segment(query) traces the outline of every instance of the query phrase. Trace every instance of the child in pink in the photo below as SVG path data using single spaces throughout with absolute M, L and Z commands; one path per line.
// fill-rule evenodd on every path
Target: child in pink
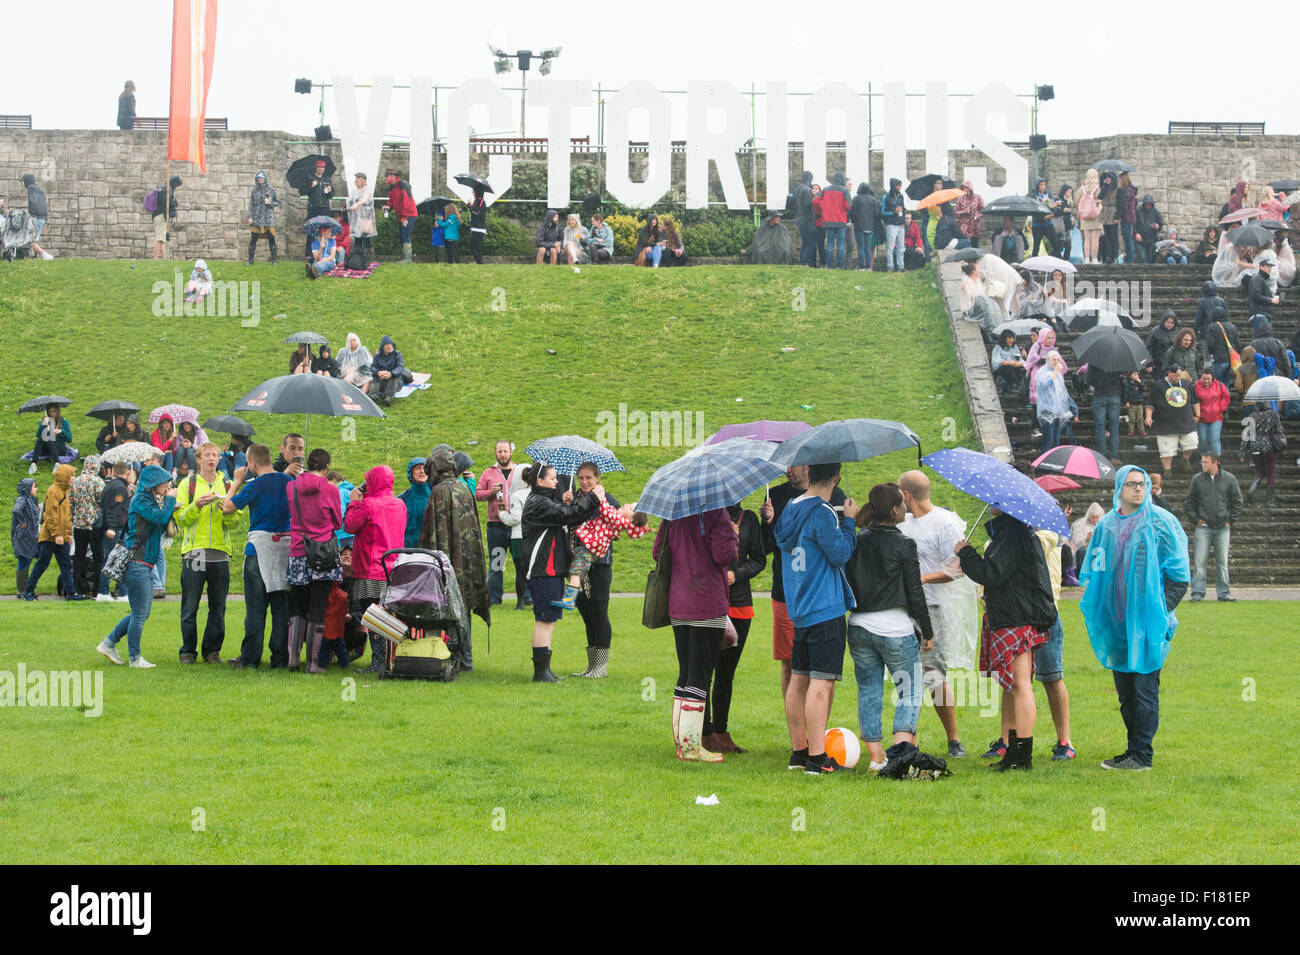
M 554 606 L 569 610 L 575 609 L 575 600 L 580 586 L 581 578 L 590 568 L 593 562 L 604 556 L 621 531 L 634 539 L 643 537 L 647 533 L 648 515 L 635 511 L 631 503 L 617 509 L 607 502 L 602 502 L 600 512 L 575 530 L 575 544 L 563 599 L 550 602 Z

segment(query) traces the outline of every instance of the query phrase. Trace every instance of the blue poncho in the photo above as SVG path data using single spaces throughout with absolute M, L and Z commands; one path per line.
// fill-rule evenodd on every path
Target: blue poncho
M 1121 672 L 1151 673 L 1162 667 L 1178 622 L 1173 612 L 1166 610 L 1164 579 L 1189 582 L 1188 540 L 1182 527 L 1173 514 L 1151 503 L 1151 481 L 1143 469 L 1125 465 L 1116 475 L 1112 509 L 1099 520 L 1080 565 L 1079 580 L 1085 591 L 1081 600 L 1081 610 L 1095 655 L 1104 667 Z M 1125 518 L 1119 514 L 1122 485 L 1130 473 L 1141 474 L 1146 484 L 1143 502 L 1137 511 Z

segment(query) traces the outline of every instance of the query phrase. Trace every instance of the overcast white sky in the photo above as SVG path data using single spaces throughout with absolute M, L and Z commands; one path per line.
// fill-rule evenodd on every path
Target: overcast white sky
M 871 15 L 835 5 L 721 1 L 685 5 L 670 15 L 666 5 L 614 2 L 567 5 L 572 13 L 558 16 L 556 4 L 502 0 L 479 4 L 419 4 L 401 0 L 317 0 L 307 3 L 266 0 L 221 0 L 208 115 L 229 117 L 232 129 L 274 128 L 307 134 L 317 123 L 317 98 L 293 94 L 293 78 L 350 73 L 358 83 L 386 73 L 400 83 L 420 74 L 449 87 L 473 76 L 493 76 L 487 43 L 511 50 L 563 46 L 553 74 L 612 85 L 643 78 L 661 89 L 681 89 L 687 80 L 727 80 L 741 88 L 786 80 L 791 91 L 811 91 L 831 79 L 859 88 L 901 80 L 919 94 L 927 81 L 947 81 L 952 92 L 972 92 L 993 80 L 1027 93 L 1037 82 L 1054 84 L 1058 98 L 1041 106 L 1040 131 L 1052 138 L 1081 138 L 1121 132 L 1165 132 L 1169 119 L 1264 121 L 1270 134 L 1300 132 L 1292 84 L 1265 81 L 1243 85 L 1218 81 L 1222 39 L 1210 26 L 1223 9 L 1196 1 L 1053 7 L 1040 2 L 871 4 Z M 113 128 L 122 80 L 137 83 L 139 116 L 167 115 L 171 1 L 159 0 L 106 4 L 99 0 L 50 0 L 10 12 L 6 51 L 10 81 L 0 85 L 0 113 L 32 114 L 36 128 Z M 396 93 L 385 133 L 403 139 L 408 131 L 405 97 Z M 925 134 L 918 112 L 912 115 L 908 145 L 921 146 Z M 529 135 L 544 133 L 542 114 L 529 111 Z M 576 134 L 587 132 L 591 110 L 575 113 Z M 680 136 L 681 97 L 674 97 L 674 134 Z M 794 106 L 791 134 L 799 136 L 798 105 Z M 517 85 L 519 73 L 501 76 L 502 85 Z M 336 121 L 328 96 L 326 122 Z

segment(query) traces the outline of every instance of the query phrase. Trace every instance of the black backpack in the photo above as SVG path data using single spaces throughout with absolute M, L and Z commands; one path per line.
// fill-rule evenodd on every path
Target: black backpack
M 367 265 L 365 253 L 355 248 L 346 258 L 344 266 L 348 271 L 364 271 Z

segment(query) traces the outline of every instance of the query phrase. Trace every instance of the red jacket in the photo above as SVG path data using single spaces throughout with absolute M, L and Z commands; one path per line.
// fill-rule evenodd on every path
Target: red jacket
M 814 224 L 816 228 L 822 228 L 824 225 L 823 205 L 824 193 L 814 196 L 812 201 L 814 212 Z
M 843 224 L 847 223 L 850 204 L 843 191 L 835 187 L 824 190 L 821 197 L 821 211 L 824 222 L 831 225 Z
M 1200 420 L 1207 423 L 1215 423 L 1223 420 L 1223 416 L 1230 403 L 1230 394 L 1222 382 L 1215 379 L 1207 389 L 1199 378 L 1195 385 L 1196 398 L 1200 406 Z
M 923 248 L 923 243 L 921 231 L 919 223 L 913 221 L 911 225 L 907 227 L 905 234 L 905 248 Z
M 415 218 L 419 214 L 411 193 L 409 184 L 404 180 L 400 180 L 390 185 L 388 196 L 388 208 L 400 218 Z

